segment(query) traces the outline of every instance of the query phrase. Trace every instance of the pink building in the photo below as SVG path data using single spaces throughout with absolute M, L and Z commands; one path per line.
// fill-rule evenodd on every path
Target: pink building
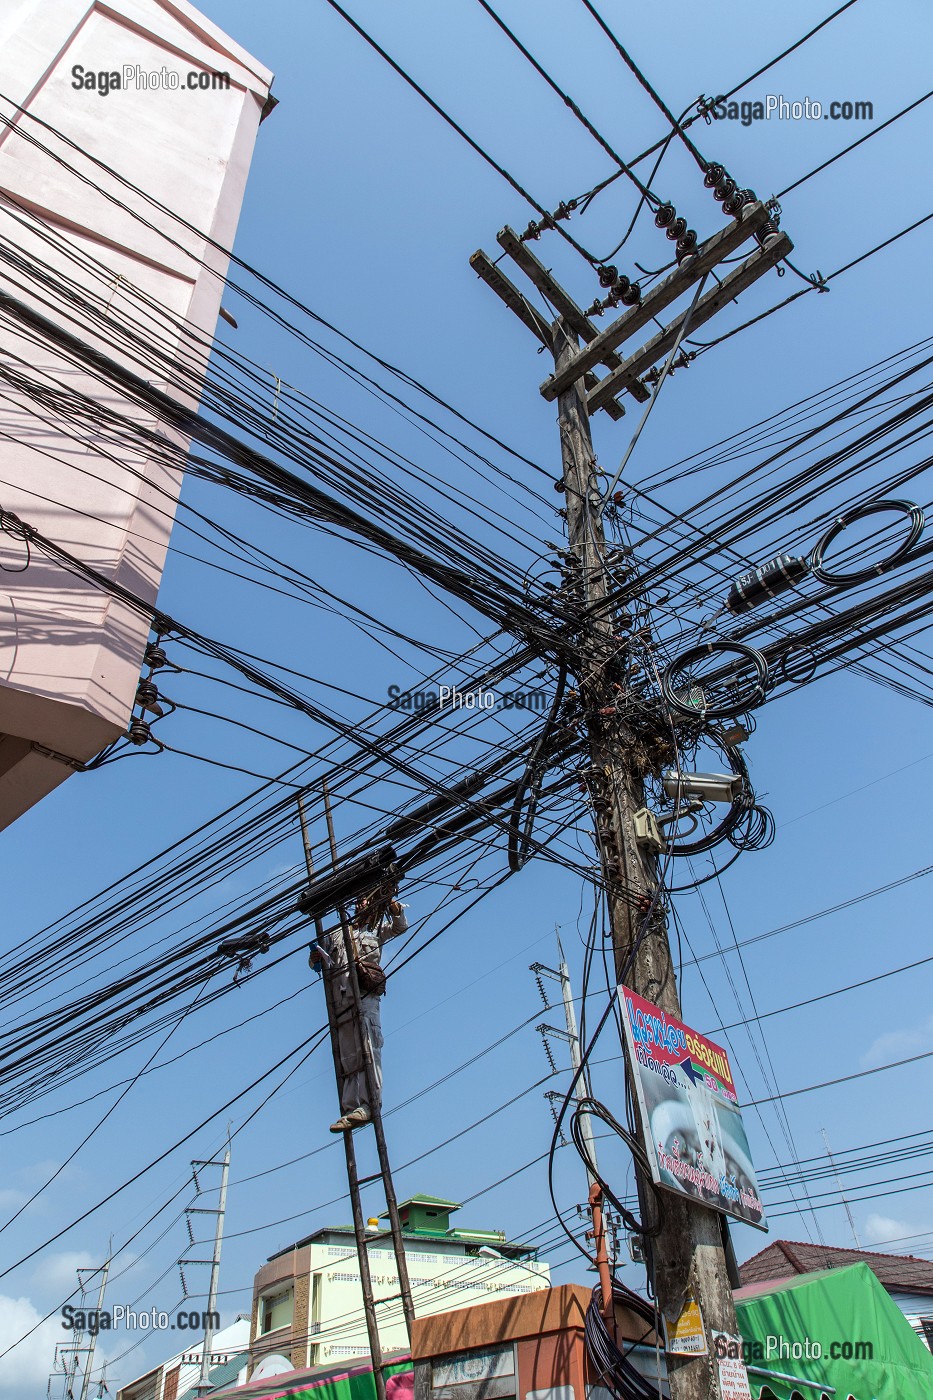
M 0 21 L 0 509 L 13 513 L 86 563 L 151 602 L 157 593 L 181 481 L 179 468 L 115 441 L 86 414 L 75 416 L 73 395 L 87 395 L 167 437 L 164 427 L 94 376 L 78 357 L 67 355 L 28 329 L 4 295 L 29 306 L 188 405 L 196 405 L 219 310 L 227 259 L 222 252 L 233 240 L 259 122 L 270 106 L 271 74 L 184 0 L 2 0 Z M 0 823 L 7 825 L 74 771 L 65 760 L 87 761 L 127 728 L 148 633 L 147 623 L 122 604 L 34 552 L 29 561 L 22 541 L 0 532 Z M 143 340 L 184 363 L 186 388 L 170 383 L 165 369 L 108 332 L 108 322 L 134 323 Z

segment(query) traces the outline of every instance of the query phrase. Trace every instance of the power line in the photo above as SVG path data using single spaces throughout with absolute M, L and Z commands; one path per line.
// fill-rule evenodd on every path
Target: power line
M 412 88 L 450 128 L 468 144 L 473 151 L 503 179 L 539 214 L 549 221 L 551 216 L 546 208 L 537 202 L 531 194 L 494 158 L 433 98 L 426 91 L 336 0 L 326 0 L 333 10 L 341 16 L 351 27 L 393 70 L 408 86 Z M 580 253 L 590 262 L 595 260 L 558 224 L 557 231 Z
M 807 1086 L 785 1091 L 783 1093 L 750 1101 L 746 1106 L 754 1106 L 792 1097 L 870 1076 L 909 1064 L 915 1063 L 933 1057 L 933 1049 L 883 1065 L 872 1067 Z
M 854 896 L 826 908 L 804 916 L 757 935 L 740 940 L 737 946 L 743 948 L 766 940 L 857 905 L 910 883 L 933 874 L 933 864 L 919 869 L 897 879 Z M 685 964 L 686 966 L 705 961 L 719 956 L 718 952 L 699 955 Z
M 582 0 L 583 5 L 609 40 L 626 65 L 670 124 L 674 133 L 679 137 L 701 169 L 705 171 L 708 163 L 686 135 L 684 128 L 675 118 L 666 104 L 602 17 L 590 0 Z
M 859 147 L 933 97 L 933 90 L 931 90 L 867 133 L 799 178 L 775 195 L 774 199 L 781 199 L 855 149 Z

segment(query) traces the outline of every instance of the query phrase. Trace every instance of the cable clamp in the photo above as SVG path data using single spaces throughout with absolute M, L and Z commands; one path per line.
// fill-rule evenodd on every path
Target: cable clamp
M 36 529 L 22 521 L 15 513 L 0 509 L 0 528 L 14 536 L 18 536 L 27 541 L 35 540 L 38 533 Z
M 86 771 L 87 765 L 84 761 L 78 760 L 60 752 L 47 747 L 37 742 L 32 742 L 30 746 L 31 751 L 35 752 L 45 757 L 69 767 L 76 771 Z

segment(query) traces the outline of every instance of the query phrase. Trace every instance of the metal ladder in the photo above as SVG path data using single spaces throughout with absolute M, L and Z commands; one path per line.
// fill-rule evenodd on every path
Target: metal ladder
M 365 1315 L 377 1400 L 385 1400 L 385 1366 L 379 1334 L 368 1252 L 371 1243 L 391 1236 L 396 1263 L 399 1292 L 380 1299 L 380 1304 L 401 1299 L 407 1334 L 410 1342 L 414 1311 L 396 1195 L 385 1138 L 369 1039 L 364 1030 L 360 991 L 349 917 L 343 906 L 338 911 L 352 999 L 352 1010 L 357 1036 L 363 1051 L 364 1069 L 379 1166 L 377 1173 L 359 1177 L 352 1131 L 343 1132 L 347 1174 Z M 360 1186 L 382 1181 L 390 1230 L 373 1233 L 367 1233 L 360 1197 Z M 325 996 L 336 1077 L 339 1086 L 341 1076 L 339 1055 L 337 1019 L 328 984 L 329 972 L 324 969 Z M 314 866 L 303 799 L 300 794 L 297 800 L 308 878 L 313 880 Z M 331 858 L 336 868 L 336 846 L 329 792 L 325 781 L 322 786 Z M 313 920 L 318 939 L 323 931 L 320 916 Z

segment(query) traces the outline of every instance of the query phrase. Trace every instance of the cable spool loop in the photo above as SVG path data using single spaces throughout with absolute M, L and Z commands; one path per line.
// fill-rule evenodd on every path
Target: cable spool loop
M 773 843 L 776 833 L 776 825 L 772 814 L 767 808 L 754 804 L 748 810 L 748 818 L 744 827 L 739 825 L 727 835 L 727 840 L 739 851 L 755 851 L 764 849 Z
M 744 643 L 720 641 L 701 644 L 683 653 L 665 669 L 661 682 L 662 696 L 669 706 L 680 714 L 696 719 L 698 712 L 708 719 L 733 718 L 761 704 L 765 699 L 768 680 L 768 663 L 761 653 Z M 728 684 L 729 673 L 734 667 L 727 666 L 706 679 L 689 675 L 689 670 L 707 657 L 730 653 L 741 658 L 754 667 L 754 677 Z M 699 688 L 703 696 L 702 707 L 696 703 L 695 692 Z
M 869 581 L 892 568 L 903 560 L 917 542 L 924 528 L 925 518 L 921 507 L 911 502 L 894 499 L 886 499 L 867 502 L 850 508 L 836 519 L 814 548 L 809 561 L 812 574 L 826 586 L 853 586 Z M 828 548 L 845 529 L 856 521 L 872 515 L 892 511 L 906 515 L 910 522 L 908 533 L 899 547 L 876 565 L 849 572 L 837 572 L 823 568 L 823 559 Z
M 798 645 L 790 648 L 781 656 L 777 669 L 777 682 L 782 683 L 803 686 L 812 679 L 817 669 L 818 659 L 815 653 L 811 648 Z
M 584 1340 L 593 1370 L 599 1378 L 601 1387 L 617 1400 L 663 1400 L 664 1392 L 658 1389 L 657 1385 L 643 1376 L 629 1356 L 630 1346 L 621 1346 L 611 1333 L 604 1316 L 604 1304 L 599 1283 L 594 1288 L 584 1319 Z M 658 1323 L 653 1306 L 616 1279 L 612 1283 L 612 1302 L 627 1309 L 642 1321 L 646 1338 Z

